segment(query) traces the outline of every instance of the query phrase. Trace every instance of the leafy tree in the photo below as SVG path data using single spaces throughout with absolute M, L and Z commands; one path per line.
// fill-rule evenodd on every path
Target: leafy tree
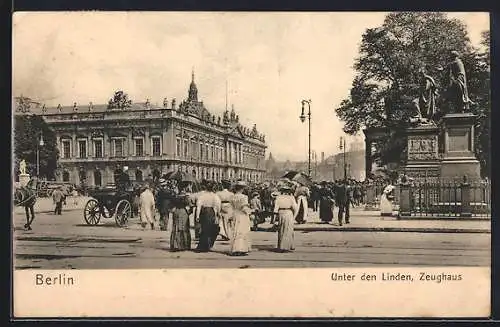
M 344 99 L 336 110 L 337 115 L 344 123 L 344 131 L 349 134 L 355 134 L 363 128 L 378 127 L 387 127 L 392 132 L 376 146 L 374 158 L 380 165 L 394 162 L 403 163 L 406 157 L 406 142 L 404 130 L 409 126 L 409 118 L 414 115 L 412 100 L 418 97 L 418 72 L 422 68 L 435 79 L 439 92 L 444 93 L 447 77 L 440 69 L 448 64 L 450 50 L 457 50 L 461 55 L 467 70 L 470 96 L 476 104 L 471 110 L 479 115 L 478 130 L 484 136 L 476 138 L 476 143 L 485 142 L 489 130 L 486 125 L 489 108 L 480 98 L 489 98 L 489 77 L 485 78 L 489 71 L 489 67 L 470 43 L 465 25 L 457 19 L 449 19 L 444 13 L 406 12 L 388 13 L 382 26 L 366 30 L 362 37 L 359 56 L 355 61 L 354 67 L 356 72 L 348 98 Z M 447 111 L 448 106 L 443 97 L 438 97 L 437 106 L 441 116 Z M 481 152 L 481 146 L 476 146 L 477 153 Z
M 15 175 L 19 174 L 19 162 L 24 159 L 27 164 L 27 170 L 33 177 L 37 172 L 36 162 L 37 150 L 37 146 L 39 150 L 39 162 L 40 176 L 49 179 L 55 178 L 55 171 L 57 167 L 57 160 L 59 155 L 56 142 L 56 138 L 54 133 L 45 122 L 41 116 L 33 115 L 16 115 L 14 121 L 14 147 Z M 44 145 L 40 147 L 40 137 L 43 137 Z
M 120 90 L 115 92 L 112 98 L 108 101 L 108 105 L 107 108 L 110 109 L 125 109 L 131 106 L 132 102 L 129 98 L 127 94 Z
M 475 126 L 475 149 L 476 155 L 481 164 L 482 176 L 490 176 L 491 165 L 490 160 L 491 149 L 490 138 L 491 109 L 490 72 L 490 35 L 489 31 L 482 32 L 482 44 L 485 48 L 485 51 L 476 51 L 473 58 L 467 62 L 471 67 L 469 75 L 468 87 L 471 95 L 476 104 L 471 108 L 473 113 L 478 116 Z

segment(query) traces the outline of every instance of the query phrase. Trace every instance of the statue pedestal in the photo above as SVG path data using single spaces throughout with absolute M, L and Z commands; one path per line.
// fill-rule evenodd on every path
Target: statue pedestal
M 405 175 L 416 180 L 426 179 L 426 180 L 439 178 L 441 170 L 440 164 L 440 160 L 438 152 L 438 138 L 440 130 L 435 124 L 426 124 L 407 129 L 407 162 L 404 168 Z
M 19 174 L 19 182 L 22 187 L 26 186 L 28 183 L 30 179 L 30 175 L 28 174 Z
M 455 113 L 445 115 L 442 120 L 444 128 L 444 152 L 443 159 L 441 163 L 441 178 L 447 180 L 456 180 L 461 181 L 465 175 L 468 181 L 478 181 L 481 179 L 480 174 L 480 163 L 476 158 L 474 152 L 474 124 L 476 116 L 470 113 Z

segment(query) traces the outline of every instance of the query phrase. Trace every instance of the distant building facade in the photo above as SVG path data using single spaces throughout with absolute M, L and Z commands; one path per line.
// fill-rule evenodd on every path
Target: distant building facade
M 313 180 L 320 181 L 328 181 L 342 179 L 344 178 L 344 156 L 342 152 L 325 158 L 324 153 L 321 153 L 320 160 L 316 157 L 311 162 L 311 175 Z M 359 142 L 351 143 L 349 151 L 346 152 L 345 160 L 347 177 L 362 181 L 366 179 L 365 170 L 365 152 Z M 308 169 L 308 161 L 289 162 L 289 160 L 285 161 L 278 161 L 270 154 L 266 162 L 267 179 L 278 179 L 288 171 L 292 170 L 301 171 L 307 173 Z
M 175 98 L 169 102 L 165 99 L 162 107 L 150 105 L 149 101 L 143 103 L 122 102 L 119 94 L 107 104 L 101 105 L 90 104 L 81 108 L 77 105 L 51 108 L 35 107 L 56 134 L 59 151 L 59 167 L 56 173 L 56 180 L 67 181 L 78 184 L 84 181 L 86 185 L 98 186 L 114 182 L 115 171 L 125 166 L 129 167 L 130 180 L 142 181 L 150 176 L 161 175 L 170 171 L 183 171 L 193 175 L 198 179 L 216 180 L 227 179 L 233 180 L 240 179 L 253 182 L 261 181 L 265 174 L 265 157 L 266 145 L 264 135 L 258 132 L 256 126 L 249 128 L 241 125 L 234 109 L 225 111 L 222 118 L 212 115 L 198 99 L 198 91 L 193 74 L 187 98 L 177 106 Z

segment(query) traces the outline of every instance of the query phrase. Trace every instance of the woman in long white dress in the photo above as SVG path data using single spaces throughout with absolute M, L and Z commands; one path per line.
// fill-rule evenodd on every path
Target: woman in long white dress
M 278 243 L 277 250 L 280 252 L 288 252 L 294 250 L 294 218 L 298 211 L 298 205 L 292 192 L 293 192 L 291 186 L 284 184 L 279 188 L 281 194 L 276 197 L 274 209 L 274 214 L 278 216 Z
M 233 233 L 230 244 L 230 254 L 236 256 L 247 255 L 251 248 L 250 235 L 251 224 L 249 214 L 250 216 L 251 211 L 248 200 L 248 196 L 242 193 L 246 186 L 244 182 L 240 181 L 236 183 L 234 189 L 235 193 L 232 198 L 231 202 L 233 209 L 233 216 L 234 226 Z
M 380 201 L 381 216 L 392 216 L 393 210 L 393 203 L 392 198 L 393 200 L 393 193 L 394 187 L 391 183 L 389 185 L 385 187 L 381 196 Z

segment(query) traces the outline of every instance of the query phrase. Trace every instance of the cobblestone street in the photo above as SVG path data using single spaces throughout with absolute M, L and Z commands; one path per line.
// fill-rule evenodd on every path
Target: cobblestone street
M 212 253 L 179 252 L 174 254 L 168 251 L 170 231 L 144 230 L 138 225 L 138 219 L 133 219 L 127 228 L 118 228 L 113 220 L 104 218 L 98 226 L 86 226 L 81 210 L 75 207 L 65 211 L 62 216 L 56 216 L 51 213 L 38 213 L 32 231 L 23 231 L 24 215 L 18 211 L 14 214 L 14 233 L 15 269 L 39 268 L 50 269 L 113 269 L 198 268 L 250 268 L 279 267 L 334 267 L 396 265 L 405 266 L 445 266 L 490 266 L 490 234 L 483 231 L 489 229 L 490 221 L 400 221 L 383 219 L 375 213 L 354 209 L 352 215 L 352 223 L 343 227 L 319 224 L 316 214 L 311 212 L 308 225 L 296 225 L 295 238 L 296 251 L 284 254 L 274 252 L 277 240 L 277 233 L 268 231 L 269 223 L 262 224 L 262 231 L 251 232 L 252 252 L 246 257 L 230 257 L 226 253 L 229 249 L 229 242 L 218 240 Z M 400 226 L 392 232 L 369 231 L 375 226 Z M 463 231 L 458 233 L 439 232 L 444 226 Z M 80 199 L 80 206 L 85 203 L 85 199 Z M 406 225 L 414 229 L 404 230 Z M 193 248 L 197 245 L 193 239 Z

